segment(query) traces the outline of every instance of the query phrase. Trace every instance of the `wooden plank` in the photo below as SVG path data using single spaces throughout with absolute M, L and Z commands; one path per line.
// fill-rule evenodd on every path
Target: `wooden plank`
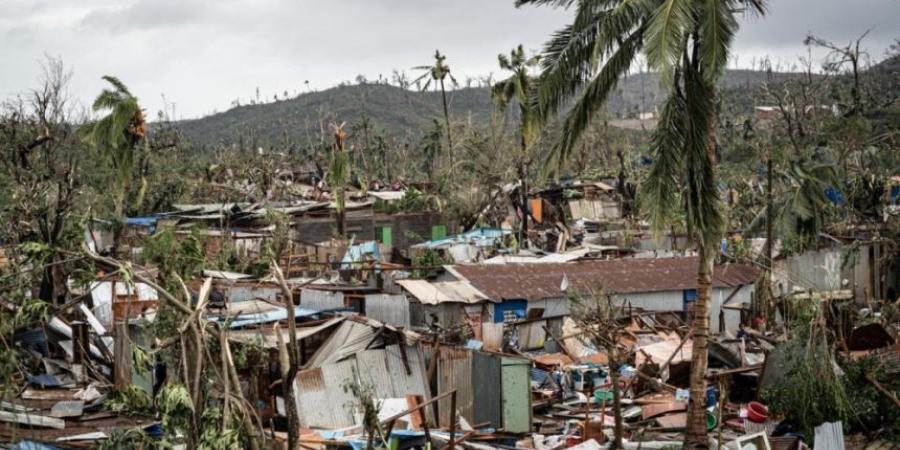
M 51 400 L 55 401 L 70 400 L 76 399 L 76 391 L 65 389 L 35 389 L 30 387 L 25 389 L 21 395 L 21 398 L 27 400 Z
M 0 411 L 0 421 L 47 428 L 61 429 L 65 429 L 65 421 L 61 419 L 32 414 L 11 412 L 5 411 Z
M 50 416 L 56 418 L 77 417 L 83 415 L 84 405 L 84 400 L 59 401 L 58 402 L 52 406 Z
M 677 429 L 686 427 L 687 419 L 687 413 L 676 413 L 674 414 L 668 414 L 658 417 L 655 419 L 659 424 L 663 428 L 672 428 Z
M 686 411 L 687 407 L 687 403 L 683 402 L 669 402 L 669 403 L 646 405 L 642 407 L 642 418 L 645 419 L 653 418 L 667 413 L 674 412 Z

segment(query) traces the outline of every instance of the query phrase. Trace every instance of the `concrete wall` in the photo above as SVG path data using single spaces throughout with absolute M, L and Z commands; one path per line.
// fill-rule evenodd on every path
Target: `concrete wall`
M 392 247 L 405 251 L 411 246 L 431 239 L 431 228 L 435 225 L 446 225 L 448 234 L 455 232 L 455 225 L 449 218 L 432 213 L 394 214 L 349 213 L 347 217 L 347 233 L 356 236 L 357 241 L 377 240 L 380 236 L 376 236 L 379 227 L 391 227 L 392 233 Z M 295 220 L 293 227 L 295 240 L 312 244 L 328 240 L 335 236 L 337 231 L 337 224 L 334 218 L 328 217 L 320 218 L 300 217 Z
M 851 290 L 857 299 L 874 298 L 878 299 L 887 298 L 890 287 L 897 291 L 897 276 L 893 269 L 885 264 L 885 259 L 880 245 L 861 245 L 857 252 L 852 252 L 849 247 L 839 246 L 790 256 L 776 261 L 773 270 L 773 289 L 776 294 L 785 294 L 798 290 L 804 291 L 813 290 L 821 291 L 847 289 Z

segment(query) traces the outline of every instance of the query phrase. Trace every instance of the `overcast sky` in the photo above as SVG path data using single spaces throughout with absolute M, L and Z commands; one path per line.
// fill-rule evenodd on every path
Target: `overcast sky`
M 460 80 L 496 72 L 496 55 L 522 42 L 528 49 L 538 50 L 551 33 L 566 23 L 571 13 L 547 8 L 515 8 L 510 0 L 0 0 L 0 99 L 35 87 L 44 54 L 59 57 L 75 72 L 71 87 L 76 98 L 86 104 L 102 89 L 101 75 L 116 74 L 153 114 L 163 106 L 162 96 L 174 103 L 178 117 L 189 118 L 227 109 L 233 100 L 249 101 L 258 85 L 263 97 L 304 91 L 307 79 L 312 89 L 324 89 L 362 74 L 372 80 L 391 71 L 429 63 L 436 47 L 446 54 L 452 70 Z M 753 58 L 768 54 L 772 59 L 789 62 L 806 53 L 802 39 L 810 31 L 842 44 L 872 27 L 866 46 L 875 59 L 881 59 L 887 46 L 900 34 L 900 0 L 770 0 L 770 16 L 745 22 L 736 43 L 737 65 L 748 66 Z

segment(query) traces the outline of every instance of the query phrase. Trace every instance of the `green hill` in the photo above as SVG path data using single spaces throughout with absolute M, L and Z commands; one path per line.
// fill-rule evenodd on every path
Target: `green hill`
M 285 100 L 262 104 L 237 106 L 227 111 L 198 119 L 180 121 L 178 126 L 187 138 L 199 146 L 244 144 L 254 146 L 278 145 L 284 147 L 297 145 L 304 146 L 319 139 L 321 129 L 329 133 L 328 125 L 333 121 L 354 124 L 368 116 L 374 126 L 395 137 L 418 137 L 429 127 L 433 119 L 442 117 L 440 92 L 419 92 L 385 84 L 364 83 L 356 85 L 343 85 L 322 91 L 307 93 Z M 655 74 L 633 74 L 622 81 L 606 105 L 610 115 L 615 118 L 631 117 L 642 111 L 653 111 L 665 96 Z M 492 110 L 489 89 L 484 87 L 456 89 L 448 93 L 451 114 L 454 120 L 488 121 Z M 726 88 L 751 88 L 766 80 L 767 73 L 745 70 L 729 71 L 724 81 Z M 790 76 L 775 73 L 774 78 Z

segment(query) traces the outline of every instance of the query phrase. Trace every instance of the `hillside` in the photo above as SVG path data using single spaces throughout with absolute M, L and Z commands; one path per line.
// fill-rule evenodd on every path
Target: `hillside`
M 387 84 L 343 85 L 322 91 L 302 94 L 294 98 L 263 104 L 238 106 L 227 111 L 198 119 L 181 121 L 178 125 L 187 138 L 197 145 L 206 146 L 243 142 L 254 145 L 304 145 L 318 139 L 320 128 L 335 120 L 353 125 L 367 116 L 376 127 L 395 137 L 411 136 L 417 137 L 428 128 L 434 118 L 442 118 L 440 93 L 406 90 Z M 630 117 L 642 111 L 652 111 L 664 97 L 656 74 L 634 74 L 623 80 L 606 106 L 612 117 Z M 475 122 L 488 120 L 492 110 L 489 90 L 485 88 L 461 88 L 448 93 L 451 115 L 457 120 L 471 117 Z M 768 76 L 762 71 L 736 70 L 728 72 L 723 82 L 726 89 L 749 88 L 760 84 Z M 775 74 L 775 78 L 790 76 L 783 74 Z

